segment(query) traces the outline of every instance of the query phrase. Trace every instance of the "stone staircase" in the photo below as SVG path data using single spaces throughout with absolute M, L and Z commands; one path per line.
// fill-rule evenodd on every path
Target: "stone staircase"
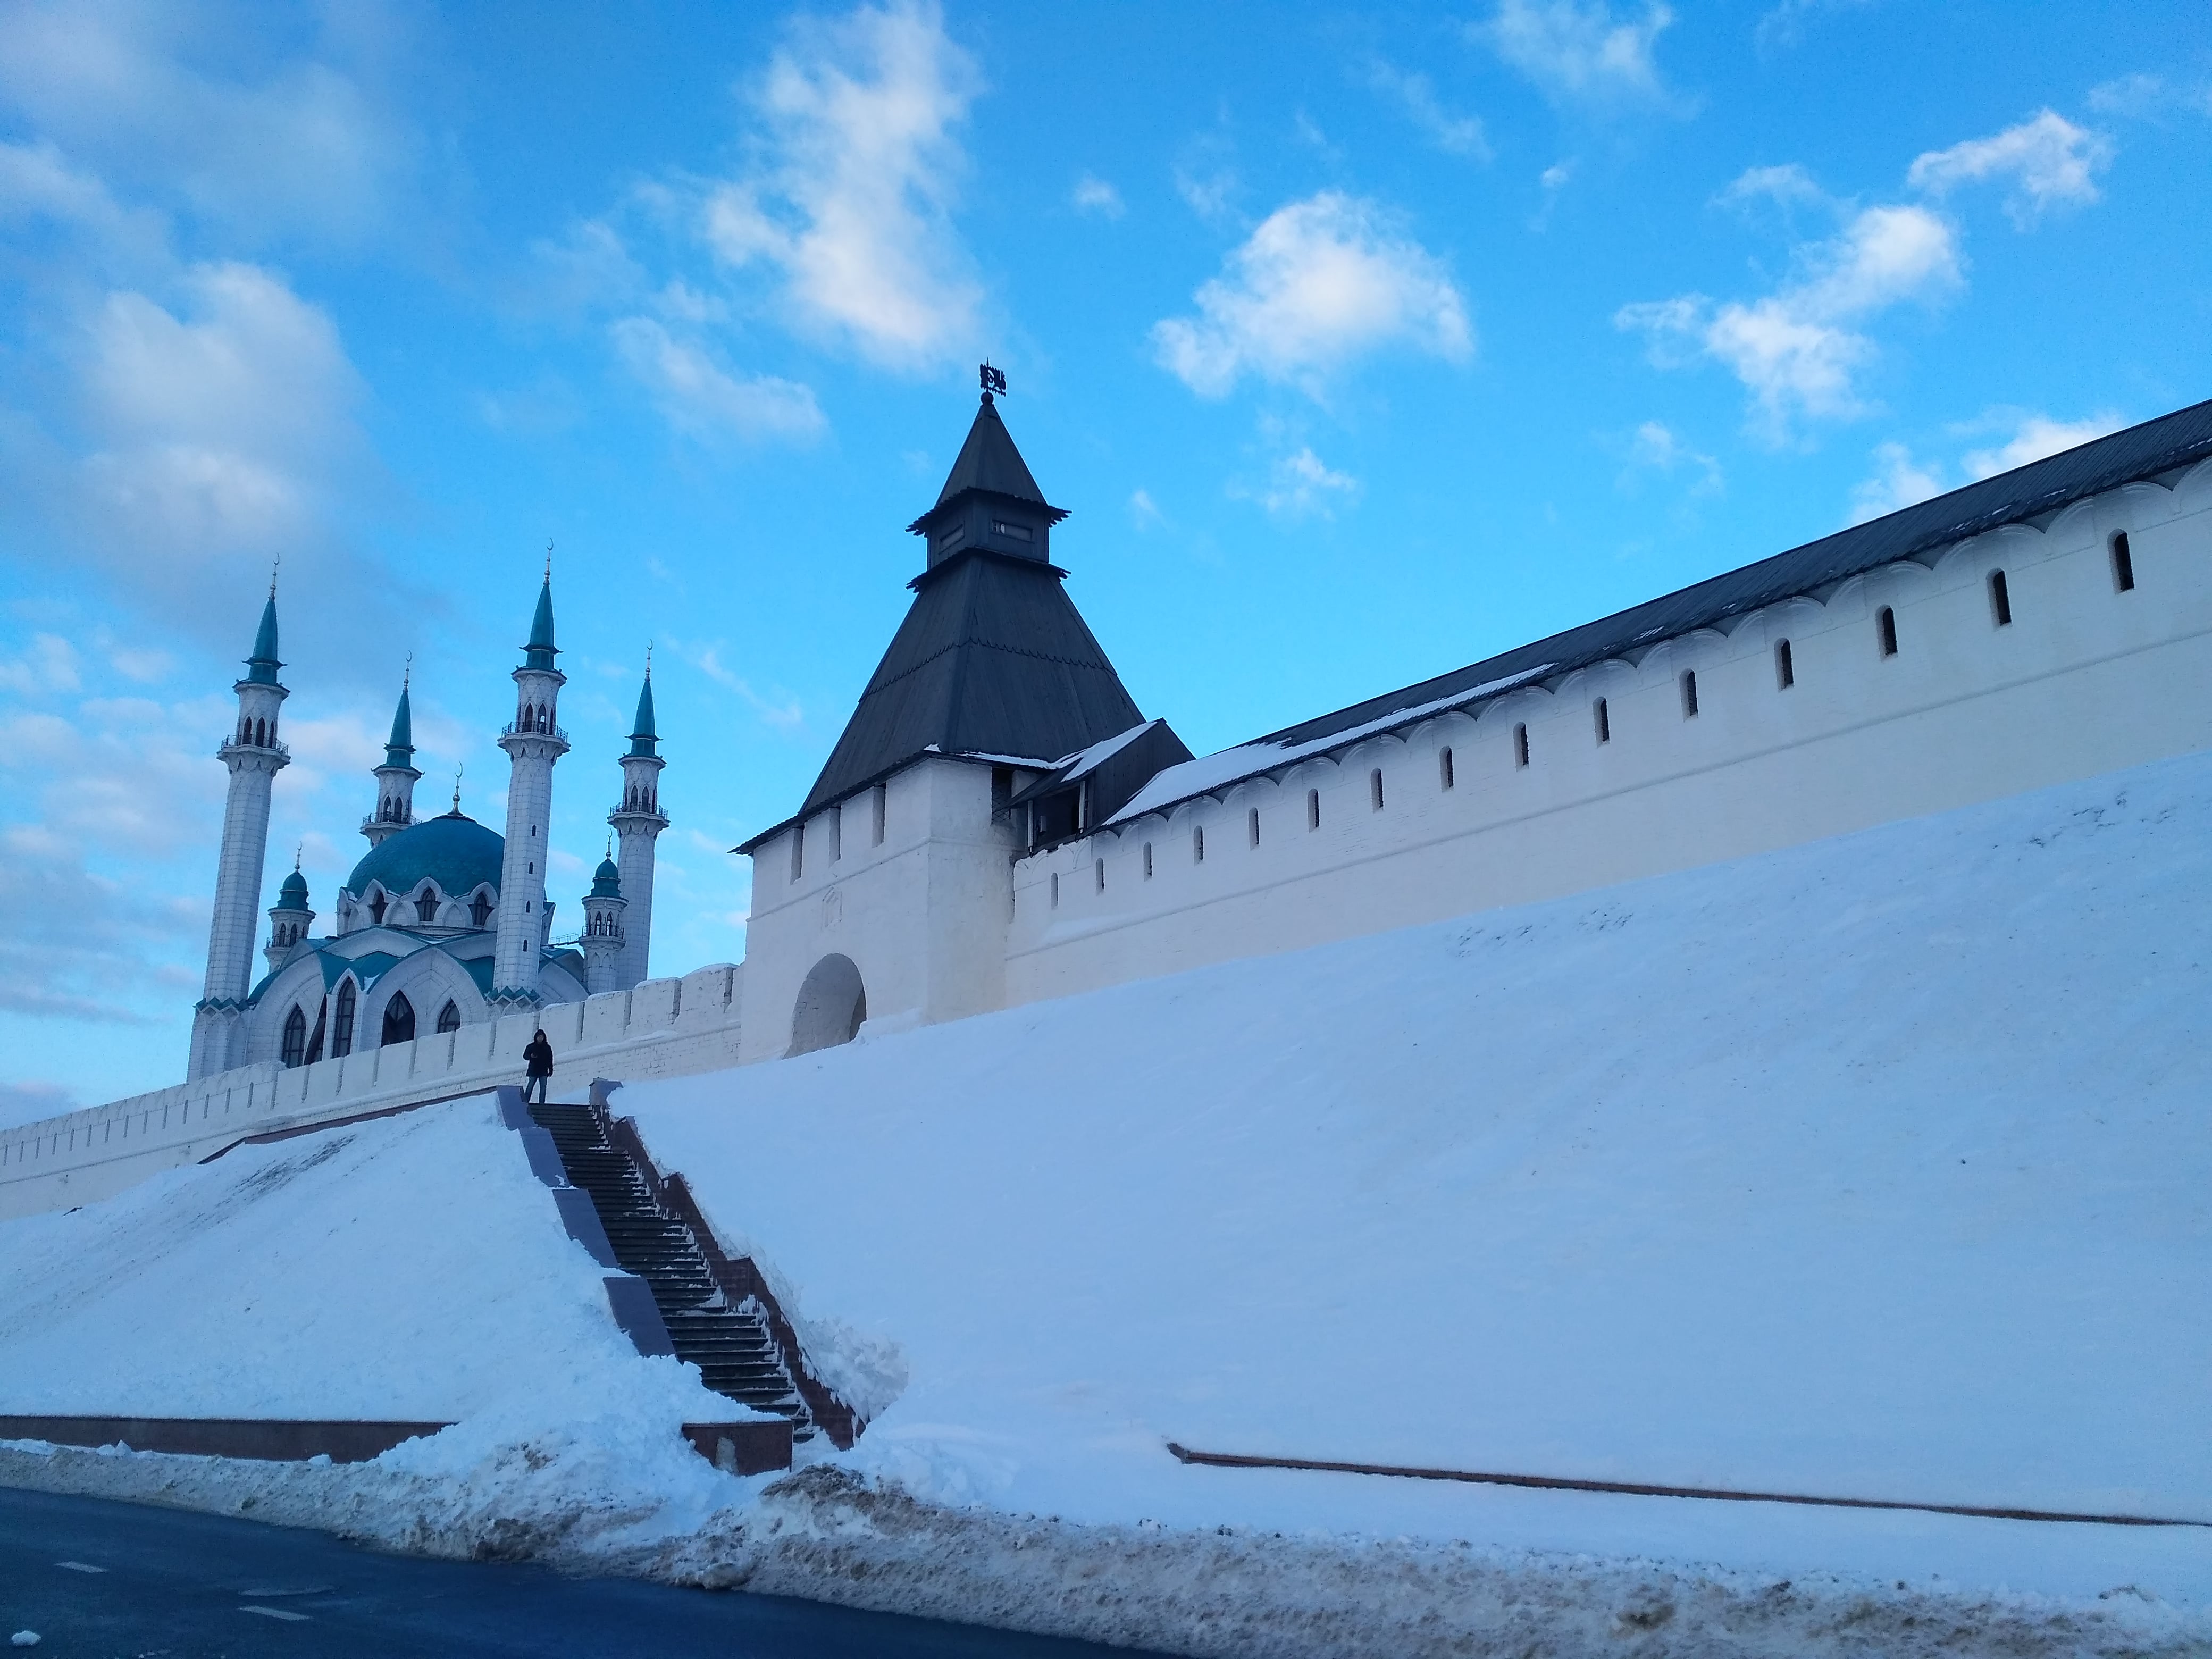
M 550 1134 L 570 1184 L 588 1194 L 621 1267 L 647 1282 L 678 1358 L 700 1366 L 707 1388 L 749 1407 L 789 1419 L 795 1441 L 811 1439 L 817 1426 L 756 1297 L 733 1304 L 720 1285 L 693 1228 L 663 1205 L 630 1153 L 611 1142 L 605 1109 L 593 1105 L 553 1103 L 529 1107 L 531 1117 Z

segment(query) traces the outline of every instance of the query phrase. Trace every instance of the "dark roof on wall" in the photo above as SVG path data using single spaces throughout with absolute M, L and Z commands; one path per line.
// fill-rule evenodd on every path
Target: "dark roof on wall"
M 2212 401 L 2207 401 L 1931 499 L 1606 617 L 1252 740 L 1253 744 L 1304 744 L 1517 675 L 1563 673 L 1802 594 L 1815 592 L 1850 577 L 1932 552 L 1966 538 L 2051 514 L 2076 501 L 2212 456 Z
M 908 526 L 909 531 L 920 531 L 938 511 L 964 495 L 976 491 L 1048 507 L 989 396 L 983 398 L 962 448 L 932 509 Z M 1054 507 L 1055 518 L 1065 518 L 1065 513 Z
M 918 581 L 913 603 L 801 810 L 802 817 L 852 793 L 928 750 L 1018 757 L 1046 763 L 1141 723 L 1142 715 L 1062 586 L 1062 572 L 1036 561 L 971 550 L 944 563 Z

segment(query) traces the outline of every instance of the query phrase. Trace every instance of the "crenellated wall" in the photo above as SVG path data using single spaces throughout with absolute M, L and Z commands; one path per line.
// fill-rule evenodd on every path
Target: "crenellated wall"
M 1658 641 L 1632 656 L 1550 677 L 1275 769 L 1017 861 L 1006 983 L 1009 1004 L 1588 889 L 1737 857 L 2047 786 L 2212 745 L 2212 462 L 2163 483 L 2139 483 L 2070 506 L 2039 527 L 2014 525 L 1734 619 L 1727 628 Z M 2128 532 L 2135 586 L 2119 589 L 2110 547 L 2116 532 Z M 2002 570 L 2008 622 L 2001 623 L 1991 578 Z M 1887 653 L 1880 614 L 1892 612 L 1897 649 Z M 1790 684 L 1784 685 L 1778 647 L 1788 641 Z
M 555 1091 L 579 1096 L 595 1073 L 630 1080 L 686 1075 L 737 1064 L 742 1022 L 744 970 L 742 965 L 720 964 L 588 999 L 289 1069 L 268 1060 L 0 1133 L 0 1218 L 64 1208 L 103 1198 L 161 1171 L 204 1158 L 249 1136 L 452 1097 L 520 1079 L 523 1048 L 541 1024 L 556 1054 Z

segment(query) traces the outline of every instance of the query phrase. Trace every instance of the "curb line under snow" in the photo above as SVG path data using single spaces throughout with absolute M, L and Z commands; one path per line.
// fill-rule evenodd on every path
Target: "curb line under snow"
M 1494 1651 L 1553 1656 L 1820 1656 L 1880 1652 L 1894 1659 L 2053 1659 L 2124 1655 L 2147 1659 L 2201 1654 L 2212 1641 L 2212 1615 L 2167 1607 L 2122 1589 L 2089 1604 L 1820 1576 L 1792 1581 L 1684 1565 L 1410 1541 L 1291 1536 L 1249 1530 L 1178 1531 L 1152 1525 L 1091 1527 L 985 1510 L 946 1510 L 821 1464 L 776 1480 L 732 1486 L 730 1503 L 692 1533 L 633 1542 L 649 1516 L 626 1506 L 579 1510 L 553 1470 L 540 1507 L 512 1487 L 495 1504 L 468 1483 L 363 1466 L 243 1464 L 212 1458 L 37 1448 L 0 1444 L 0 1485 L 141 1502 L 314 1528 L 383 1547 L 446 1558 L 538 1559 L 568 1571 L 616 1573 L 710 1589 L 739 1589 L 1223 1659 L 1322 1659 L 1363 1654 L 1410 1659 Z

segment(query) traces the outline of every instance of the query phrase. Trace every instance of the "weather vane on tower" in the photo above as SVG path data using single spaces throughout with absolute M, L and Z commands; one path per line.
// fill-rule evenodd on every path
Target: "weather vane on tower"
M 987 361 L 978 367 L 983 401 L 987 403 L 991 402 L 994 393 L 1004 394 L 1008 391 L 1005 374 Z

